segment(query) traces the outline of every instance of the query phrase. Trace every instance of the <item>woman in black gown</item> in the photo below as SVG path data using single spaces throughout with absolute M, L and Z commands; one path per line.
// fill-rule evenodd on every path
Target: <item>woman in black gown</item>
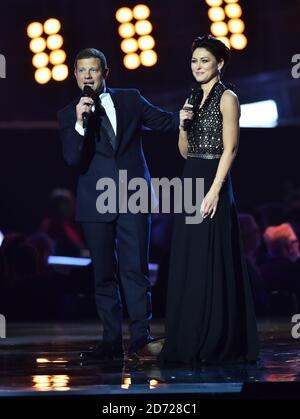
M 204 178 L 204 198 L 201 205 L 202 222 L 195 224 L 186 224 L 186 213 L 176 214 L 172 244 L 168 289 L 166 323 L 166 340 L 159 358 L 162 362 L 205 363 L 244 362 L 255 362 L 258 352 L 258 344 L 256 323 L 249 280 L 243 252 L 236 208 L 231 184 L 230 169 L 238 148 L 240 110 L 237 96 L 220 81 L 220 76 L 228 60 L 230 50 L 219 40 L 209 35 L 195 39 L 192 48 L 191 71 L 201 88 L 198 103 L 193 114 L 187 102 L 180 113 L 179 149 L 186 162 L 182 178 Z M 184 122 L 187 118 L 191 120 L 190 128 L 184 132 Z

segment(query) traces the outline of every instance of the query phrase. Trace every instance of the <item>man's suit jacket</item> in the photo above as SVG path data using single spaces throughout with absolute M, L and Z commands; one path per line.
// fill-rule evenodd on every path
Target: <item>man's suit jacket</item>
M 117 214 L 106 213 L 101 215 L 97 210 L 96 205 L 97 198 L 101 192 L 96 190 L 96 184 L 99 179 L 105 177 L 112 178 L 118 187 L 119 177 L 119 170 L 127 170 L 128 181 L 135 177 L 145 178 L 150 189 L 150 176 L 142 148 L 141 135 L 142 125 L 157 131 L 167 132 L 171 130 L 176 132 L 179 124 L 179 115 L 164 111 L 152 105 L 135 89 L 106 89 L 111 96 L 115 107 L 117 121 L 116 148 L 114 149 L 104 135 L 100 135 L 99 118 L 95 117 L 97 113 L 91 114 L 84 137 L 75 130 L 76 118 L 76 106 L 80 97 L 58 112 L 58 118 L 63 148 L 64 158 L 68 164 L 79 168 L 79 177 L 77 189 L 76 221 L 88 222 L 111 221 Z

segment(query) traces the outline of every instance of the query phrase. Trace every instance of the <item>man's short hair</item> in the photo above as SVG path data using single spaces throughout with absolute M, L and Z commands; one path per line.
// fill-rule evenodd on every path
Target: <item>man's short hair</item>
M 104 71 L 107 67 L 107 61 L 105 56 L 103 52 L 94 48 L 88 48 L 81 50 L 76 56 L 74 64 L 74 66 L 75 70 L 77 67 L 77 61 L 81 59 L 90 58 L 98 58 L 100 61 L 102 71 L 103 69 Z

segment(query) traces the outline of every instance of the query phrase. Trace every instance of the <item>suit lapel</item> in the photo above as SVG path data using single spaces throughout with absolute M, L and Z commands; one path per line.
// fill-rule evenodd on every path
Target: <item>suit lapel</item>
M 115 153 L 118 151 L 120 144 L 122 136 L 123 124 L 122 99 L 119 94 L 114 90 L 116 89 L 107 88 L 106 90 L 110 95 L 114 104 L 115 109 L 116 113 L 116 148 Z

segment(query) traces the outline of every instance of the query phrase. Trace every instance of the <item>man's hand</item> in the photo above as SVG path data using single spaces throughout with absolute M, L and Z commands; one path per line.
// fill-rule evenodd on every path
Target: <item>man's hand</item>
M 79 123 L 82 127 L 83 125 L 83 119 L 82 115 L 85 111 L 86 112 L 89 114 L 91 112 L 92 106 L 94 103 L 93 99 L 89 97 L 81 97 L 81 98 L 76 107 L 77 123 Z

